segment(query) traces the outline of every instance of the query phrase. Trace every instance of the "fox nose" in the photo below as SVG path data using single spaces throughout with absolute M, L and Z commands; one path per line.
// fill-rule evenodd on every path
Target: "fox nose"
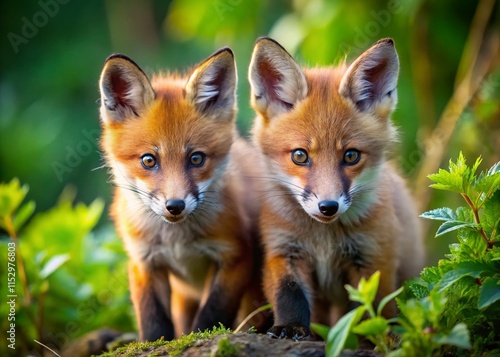
M 324 201 L 319 202 L 318 206 L 321 213 L 326 216 L 332 216 L 338 211 L 339 205 L 337 201 L 326 200 Z
M 173 199 L 171 200 L 167 200 L 166 205 L 167 210 L 173 215 L 179 215 L 185 208 L 185 204 L 184 200 L 177 199 Z

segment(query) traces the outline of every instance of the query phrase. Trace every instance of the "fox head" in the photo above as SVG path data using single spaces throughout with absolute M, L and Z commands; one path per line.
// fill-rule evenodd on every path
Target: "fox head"
M 376 192 L 381 167 L 397 137 L 396 131 L 390 120 L 390 116 L 397 103 L 396 87 L 399 68 L 399 62 L 392 39 L 381 39 L 349 65 L 324 68 L 302 69 L 284 48 L 270 38 L 262 38 L 256 41 L 249 70 L 249 79 L 251 86 L 251 103 L 257 114 L 253 130 L 253 139 L 267 159 L 268 167 L 276 182 L 286 187 L 306 212 L 317 221 L 329 223 L 337 219 L 345 223 L 355 223 L 377 201 Z
M 153 213 L 171 223 L 181 222 L 197 209 L 201 203 L 210 200 L 208 194 L 213 192 L 218 178 L 223 174 L 235 130 L 236 101 L 235 94 L 237 78 L 233 53 L 229 48 L 223 48 L 196 66 L 187 77 L 176 75 L 159 75 L 150 80 L 137 64 L 127 57 L 119 54 L 113 55 L 106 60 L 100 79 L 101 106 L 100 110 L 103 133 L 101 143 L 108 164 L 112 169 L 115 185 L 122 189 L 132 203 L 137 205 L 137 213 L 146 212 Z

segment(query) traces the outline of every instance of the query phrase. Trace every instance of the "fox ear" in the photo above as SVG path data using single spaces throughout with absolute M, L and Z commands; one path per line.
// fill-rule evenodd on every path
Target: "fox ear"
M 397 103 L 397 92 L 396 88 L 399 69 L 399 62 L 393 40 L 388 38 L 379 41 L 366 51 L 351 64 L 341 81 L 339 89 L 340 94 L 345 97 L 350 99 L 360 111 L 375 111 L 384 117 L 388 117 L 395 107 Z
M 269 38 L 264 37 L 257 40 L 253 53 L 249 69 L 249 79 L 251 87 L 251 102 L 254 109 L 266 118 L 269 119 L 289 110 L 299 101 L 305 98 L 307 95 L 308 88 L 306 79 L 301 69 L 288 52 L 279 44 L 275 41 Z
M 191 74 L 185 87 L 186 98 L 194 104 L 200 113 L 216 116 L 223 119 L 233 119 L 236 111 L 236 90 L 237 80 L 236 67 L 233 52 L 228 48 L 222 48 L 198 65 Z
M 155 97 L 155 93 L 147 77 L 137 64 L 129 58 L 120 54 L 114 54 L 107 58 L 99 82 L 101 97 L 101 117 L 104 122 L 121 122 L 132 116 L 139 116 L 144 109 Z

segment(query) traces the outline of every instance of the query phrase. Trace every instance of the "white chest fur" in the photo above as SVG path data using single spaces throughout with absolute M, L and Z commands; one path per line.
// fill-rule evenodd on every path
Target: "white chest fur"
M 326 300 L 334 301 L 344 294 L 343 289 L 346 277 L 346 269 L 357 265 L 362 266 L 369 263 L 370 257 L 377 249 L 374 240 L 365 234 L 345 231 L 338 223 L 326 225 L 320 223 L 312 222 L 311 226 L 294 233 L 277 229 L 273 230 L 273 238 L 268 243 L 268 247 L 278 254 L 282 254 L 291 258 L 306 259 L 310 265 L 314 280 L 317 284 L 317 293 Z
M 178 224 L 171 224 L 157 219 L 153 224 L 149 225 L 147 231 L 141 239 L 126 239 L 126 245 L 130 256 L 134 261 L 151 269 L 167 269 L 179 278 L 199 290 L 203 289 L 206 275 L 211 265 L 216 264 L 222 261 L 222 256 L 230 247 L 223 242 L 212 239 L 204 232 L 189 222 L 185 222 Z

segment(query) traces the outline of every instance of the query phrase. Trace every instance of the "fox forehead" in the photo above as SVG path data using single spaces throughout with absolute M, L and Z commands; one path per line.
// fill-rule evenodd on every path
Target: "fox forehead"
M 177 90 L 158 91 L 155 100 L 138 118 L 114 125 L 106 130 L 105 135 L 108 140 L 108 146 L 112 147 L 114 152 L 123 157 L 132 156 L 136 157 L 146 150 L 167 156 L 176 156 L 193 150 L 205 151 L 209 154 L 216 156 L 225 155 L 229 150 L 232 137 L 233 123 L 214 120 L 200 115 L 194 107 L 183 97 L 181 87 Z
M 372 151 L 384 151 L 392 139 L 387 121 L 377 118 L 370 114 L 360 113 L 350 101 L 340 95 L 338 91 L 341 79 L 346 69 L 344 65 L 337 67 L 306 69 L 304 71 L 308 84 L 308 93 L 306 98 L 298 102 L 293 109 L 269 121 L 267 129 L 257 135 L 261 134 L 266 137 L 265 141 L 272 140 L 275 148 L 279 150 L 288 151 L 298 148 L 307 149 L 311 155 L 321 152 L 339 152 L 351 148 L 363 149 L 368 148 Z

